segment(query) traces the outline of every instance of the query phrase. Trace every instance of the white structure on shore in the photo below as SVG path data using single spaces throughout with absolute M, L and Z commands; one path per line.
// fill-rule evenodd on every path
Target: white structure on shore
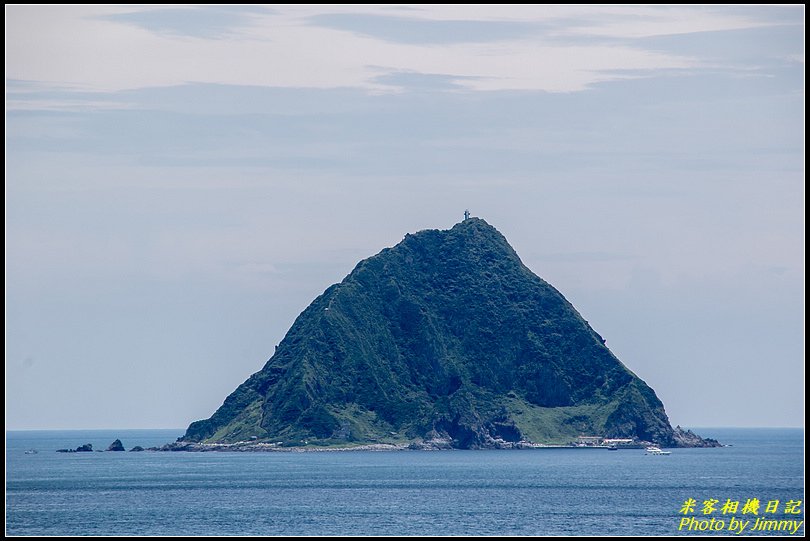
M 628 438 L 607 438 L 602 440 L 602 444 L 610 446 L 611 445 L 625 445 L 634 443 L 635 440 Z
M 601 444 L 603 438 L 600 436 L 589 436 L 579 435 L 576 444 L 579 446 L 597 446 Z

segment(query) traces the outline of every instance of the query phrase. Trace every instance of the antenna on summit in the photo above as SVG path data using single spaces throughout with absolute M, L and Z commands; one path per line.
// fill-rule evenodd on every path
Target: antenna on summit
M 464 219 L 465 221 L 469 219 L 470 217 L 470 213 L 468 209 L 467 208 L 464 212 Z

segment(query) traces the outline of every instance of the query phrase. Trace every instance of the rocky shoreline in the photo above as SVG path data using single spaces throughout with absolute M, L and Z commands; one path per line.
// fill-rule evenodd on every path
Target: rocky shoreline
M 258 442 L 212 443 L 200 443 L 179 441 L 156 447 L 147 448 L 146 451 L 172 452 L 335 452 L 358 451 L 399 451 L 409 449 L 407 444 L 367 444 L 343 447 L 317 447 L 313 446 L 299 447 L 284 447 L 277 444 Z
M 324 446 L 312 445 L 286 445 L 282 442 L 241 441 L 230 443 L 203 443 L 180 440 L 160 446 L 145 448 L 138 446 L 131 448 L 130 452 L 148 451 L 157 452 L 333 452 L 366 451 L 384 452 L 391 451 L 424 451 L 459 450 L 452 438 L 434 433 L 432 438 L 405 443 L 369 443 L 343 446 L 337 445 Z M 489 437 L 476 449 L 574 449 L 584 447 L 576 444 L 541 444 L 523 440 L 519 441 L 506 441 L 502 439 Z M 677 426 L 674 430 L 675 447 L 687 448 L 706 447 L 724 447 L 721 443 L 714 439 L 700 437 L 693 432 Z M 624 449 L 642 449 L 655 443 L 647 441 L 637 440 L 630 443 L 618 446 Z M 73 449 L 57 449 L 58 453 L 94 452 L 92 444 L 88 443 Z M 121 452 L 126 450 L 119 438 L 105 450 L 109 452 Z M 607 440 L 604 445 L 590 445 L 585 447 L 597 449 L 607 447 Z
M 374 443 L 349 446 L 284 446 L 277 443 L 253 442 L 248 441 L 229 443 L 204 443 L 181 441 L 171 443 L 158 447 L 147 448 L 146 451 L 169 452 L 336 452 L 369 451 L 383 452 L 394 451 L 442 451 L 461 450 L 457 447 L 454 447 L 450 439 L 434 439 L 407 443 Z M 494 440 L 477 450 L 516 450 L 539 449 L 581 449 L 584 447 L 571 444 L 540 444 L 526 441 L 508 442 L 501 440 Z M 706 440 L 689 433 L 698 440 L 685 437 L 678 447 L 724 447 L 715 440 Z M 654 443 L 643 441 L 639 441 L 632 444 L 621 446 L 622 449 L 642 449 Z M 585 447 L 592 449 L 604 449 L 608 446 L 599 445 Z
M 688 429 L 684 429 L 679 425 L 675 427 L 673 437 L 678 447 L 687 448 L 693 448 L 722 447 L 725 446 L 717 440 L 712 438 L 703 438 Z

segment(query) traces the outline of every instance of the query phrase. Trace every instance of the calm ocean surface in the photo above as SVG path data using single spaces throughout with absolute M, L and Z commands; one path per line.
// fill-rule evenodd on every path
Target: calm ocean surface
M 6 534 L 17 535 L 291 535 L 426 535 L 453 535 L 678 534 L 679 510 L 688 497 L 699 501 L 695 517 L 703 519 L 701 502 L 710 498 L 740 500 L 740 512 L 746 499 L 781 500 L 777 514 L 758 514 L 771 519 L 804 519 L 804 501 L 801 515 L 784 515 L 782 507 L 789 500 L 804 500 L 803 429 L 705 429 L 695 431 L 734 446 L 715 449 L 675 449 L 666 457 L 645 456 L 643 450 L 553 449 L 508 451 L 269 453 L 94 453 L 58 454 L 54 450 L 90 442 L 97 449 L 105 449 L 117 437 L 126 447 L 159 445 L 176 439 L 183 430 L 62 431 L 6 432 Z M 748 519 L 753 515 L 722 515 L 719 510 L 710 517 Z M 39 454 L 24 454 L 27 449 L 37 449 Z

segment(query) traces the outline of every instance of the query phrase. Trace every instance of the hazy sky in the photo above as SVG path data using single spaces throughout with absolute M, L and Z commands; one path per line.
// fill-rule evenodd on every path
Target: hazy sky
M 804 7 L 441 7 L 431 6 L 115 7 L 13 6 L 5 8 L 6 86 L 6 428 L 91 428 L 180 427 L 211 414 L 237 385 L 262 366 L 300 311 L 362 259 L 422 228 L 450 228 L 467 208 L 502 231 L 528 267 L 559 289 L 602 336 L 615 354 L 658 392 L 674 425 L 804 426 Z

